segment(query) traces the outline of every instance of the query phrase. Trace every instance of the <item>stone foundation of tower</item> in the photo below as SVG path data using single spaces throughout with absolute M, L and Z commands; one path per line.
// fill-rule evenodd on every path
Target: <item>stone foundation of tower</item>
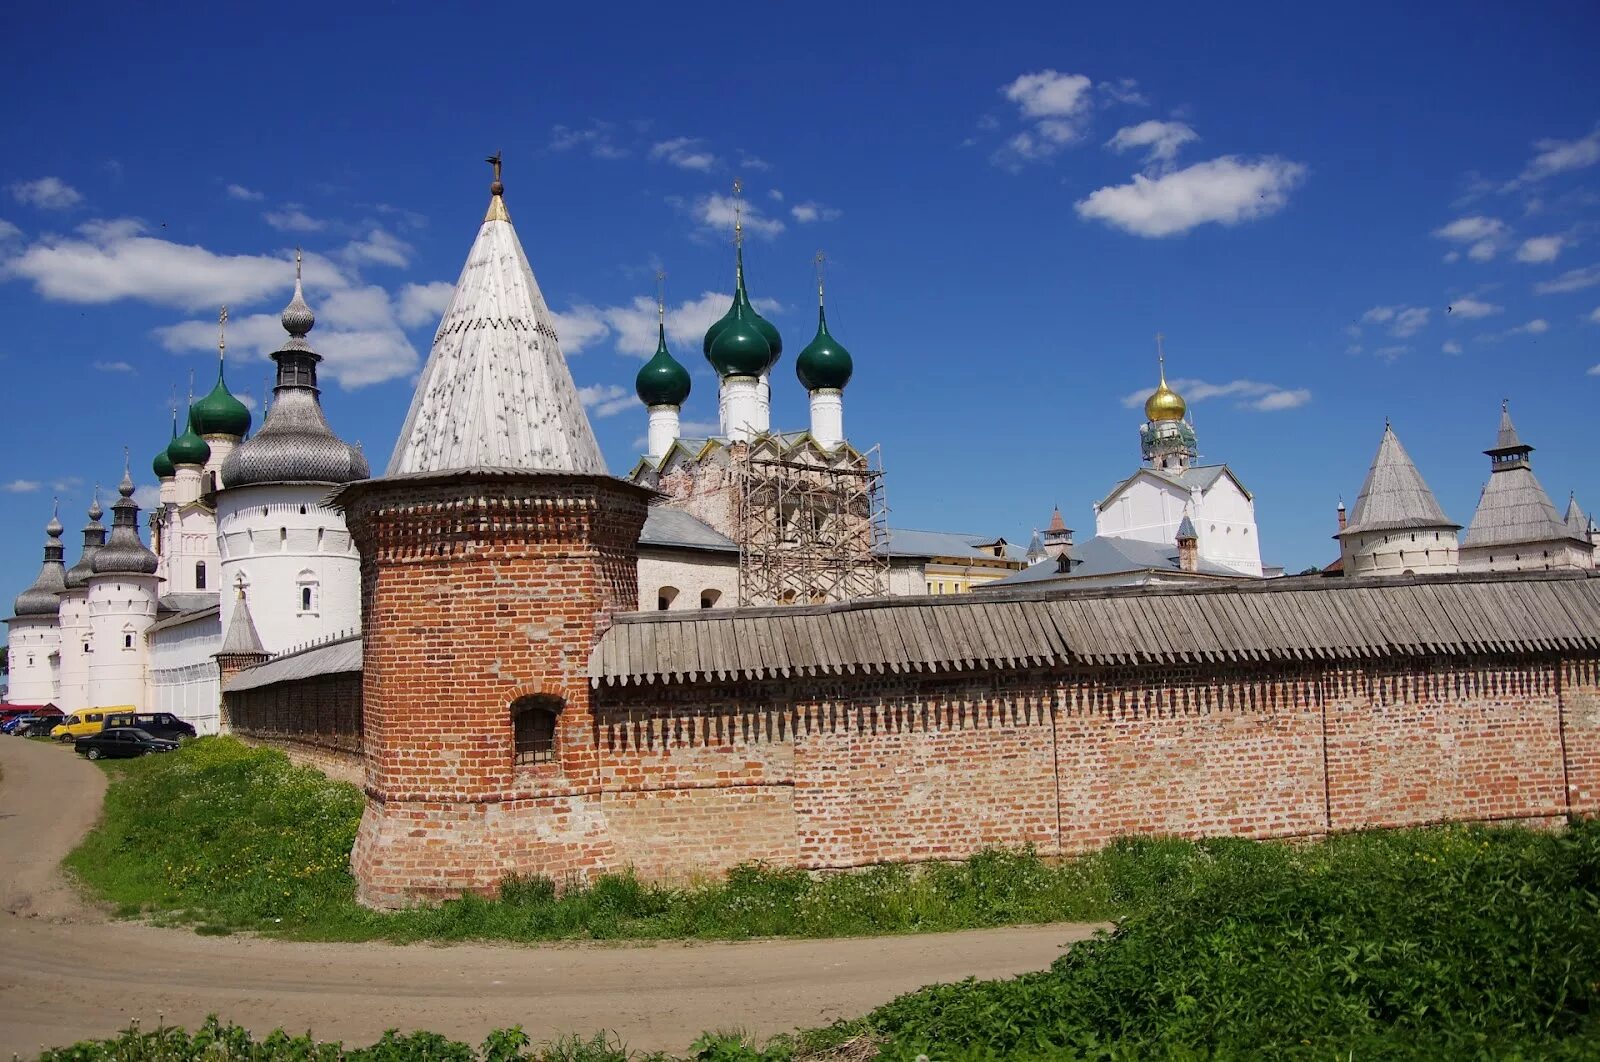
M 351 860 L 360 899 L 369 904 L 392 905 L 492 889 L 507 874 L 567 875 L 614 863 L 615 854 L 597 815 L 585 811 L 599 782 L 599 759 L 587 677 L 588 656 L 614 613 L 637 608 L 637 544 L 650 492 L 604 476 L 449 473 L 355 484 L 340 500 L 362 555 L 363 723 L 368 803 Z M 554 744 L 525 743 L 519 761 L 516 715 L 554 711 Z

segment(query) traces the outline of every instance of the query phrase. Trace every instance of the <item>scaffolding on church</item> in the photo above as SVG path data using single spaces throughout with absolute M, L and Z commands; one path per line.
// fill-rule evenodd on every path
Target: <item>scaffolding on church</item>
M 807 445 L 786 451 L 777 438 L 768 436 L 743 445 L 733 459 L 740 486 L 738 519 L 739 605 L 808 604 L 882 595 L 887 592 L 887 510 L 880 450 L 876 445 L 863 453 L 847 448 L 828 456 Z

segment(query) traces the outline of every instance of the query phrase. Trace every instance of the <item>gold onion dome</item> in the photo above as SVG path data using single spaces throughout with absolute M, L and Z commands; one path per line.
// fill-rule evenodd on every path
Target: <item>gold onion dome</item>
M 1178 393 L 1170 388 L 1165 379 L 1163 366 L 1158 387 L 1147 399 L 1144 407 L 1147 420 L 1153 422 L 1172 422 L 1181 421 L 1186 413 L 1186 402 Z

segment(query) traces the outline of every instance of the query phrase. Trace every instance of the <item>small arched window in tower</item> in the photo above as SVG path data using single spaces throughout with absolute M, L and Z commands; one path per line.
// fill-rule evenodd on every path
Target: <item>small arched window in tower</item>
M 722 591 L 715 589 L 706 589 L 702 591 L 700 599 L 700 607 L 703 609 L 708 609 L 716 607 L 720 599 Z
M 125 651 L 130 651 L 134 649 L 135 637 L 135 630 L 131 624 L 123 626 L 122 635 L 122 646 Z
M 301 505 L 299 508 L 300 515 L 307 515 L 307 508 L 305 505 Z
M 301 571 L 297 578 L 298 612 L 301 615 L 316 615 L 320 606 L 319 596 L 320 586 L 316 574 L 309 569 Z
M 203 561 L 197 561 L 195 567 L 195 584 L 196 590 L 206 590 L 207 580 L 206 563 Z
M 554 762 L 557 721 L 564 702 L 558 697 L 542 694 L 519 698 L 511 704 L 513 738 L 513 762 L 518 765 Z
M 663 586 L 658 591 L 658 610 L 669 610 L 677 598 L 679 594 L 678 588 L 671 586 Z

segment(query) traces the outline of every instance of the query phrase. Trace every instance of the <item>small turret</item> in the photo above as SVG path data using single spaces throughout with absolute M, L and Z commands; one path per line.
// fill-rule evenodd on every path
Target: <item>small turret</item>
M 653 356 L 640 369 L 636 378 L 636 394 L 649 410 L 648 454 L 652 459 L 663 456 L 679 436 L 681 407 L 691 393 L 691 379 L 686 369 L 671 356 L 666 344 L 664 324 L 664 293 L 658 289 L 658 346 Z M 658 286 L 664 279 L 664 274 L 657 272 Z
M 796 375 L 810 396 L 812 438 L 825 448 L 832 449 L 844 441 L 842 422 L 842 392 L 853 374 L 853 361 L 847 349 L 829 333 L 825 315 L 823 255 L 820 251 L 816 258 L 818 285 L 818 326 L 816 335 L 796 359 Z

